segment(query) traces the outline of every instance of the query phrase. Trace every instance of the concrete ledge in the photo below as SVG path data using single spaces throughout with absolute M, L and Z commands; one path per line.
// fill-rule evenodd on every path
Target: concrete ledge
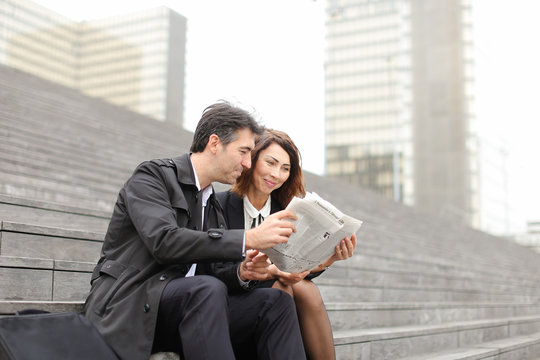
M 524 324 L 533 322 L 540 327 L 540 315 L 527 316 L 498 319 L 490 319 L 471 321 L 455 322 L 433 325 L 404 326 L 400 327 L 391 327 L 356 330 L 338 331 L 334 332 L 336 345 L 345 344 L 350 341 L 355 342 L 359 342 L 389 340 L 410 337 L 422 336 L 428 334 L 446 333 L 458 331 L 462 331 L 487 328 L 501 326 L 513 326 L 517 324 Z
M 66 213 L 79 215 L 87 217 L 92 217 L 109 220 L 111 215 L 109 211 L 98 210 L 90 208 L 84 208 L 66 204 L 56 203 L 49 201 L 41 201 L 37 199 L 20 197 L 6 194 L 0 194 L 0 203 L 11 205 L 18 205 L 22 207 L 33 208 L 54 211 L 61 213 Z
M 461 287 L 440 287 L 427 282 L 421 285 L 390 283 L 383 285 L 373 285 L 362 280 L 346 278 L 342 279 L 326 279 L 323 275 L 314 280 L 318 287 L 325 302 L 334 302 L 349 301 L 346 299 L 355 299 L 361 302 L 396 302 L 400 301 L 411 302 L 433 301 L 438 302 L 448 301 L 455 302 L 516 302 L 520 303 L 537 301 L 540 297 L 540 288 L 528 293 L 523 291 L 514 293 L 495 290 L 487 284 L 483 286 L 477 284 Z
M 508 319 L 496 319 L 442 324 L 442 325 L 395 327 L 361 330 L 339 331 L 334 332 L 334 337 L 336 352 L 340 354 L 340 359 L 364 359 L 357 354 L 370 354 L 366 359 L 402 359 L 408 356 L 413 356 L 446 350 L 455 350 L 461 347 L 474 347 L 476 344 L 502 340 L 511 337 L 526 336 L 540 332 L 540 315 L 535 316 L 519 317 Z
M 113 180 L 114 185 L 120 181 L 119 177 L 129 174 L 131 169 L 144 154 L 139 154 L 137 158 L 124 154 L 113 154 L 120 149 L 111 149 L 111 145 L 102 145 L 101 150 L 95 142 L 87 149 L 81 148 L 80 144 L 73 141 L 65 141 L 69 138 L 62 133 L 59 138 L 45 137 L 41 133 L 37 134 L 30 133 L 27 128 L 14 126 L 12 122 L 3 121 L 0 114 L 0 126 L 4 127 L 6 133 L 0 132 L 0 148 L 3 153 L 0 158 L 17 166 L 34 164 L 35 167 L 48 169 L 53 168 L 70 175 L 80 170 L 86 177 L 102 177 L 107 180 Z M 112 155 L 120 160 L 118 167 L 111 167 L 110 162 Z M 33 162 L 28 164 L 28 158 L 32 158 Z M 8 136 L 13 134 L 17 136 Z
M 26 175 L 19 175 L 10 173 L 2 172 L 3 181 L 0 185 L 0 193 L 21 197 L 26 197 L 38 199 L 41 201 L 52 201 L 56 203 L 71 204 L 81 204 L 85 207 L 111 212 L 118 193 L 118 189 L 107 192 L 88 188 L 90 187 L 74 184 L 60 184 L 53 179 L 41 179 Z
M 99 259 L 102 242 L 98 240 L 89 240 L 85 239 L 54 236 L 18 232 L 0 231 L 0 255 L 14 257 L 37 257 L 58 260 L 89 262 L 95 262 Z
M 103 233 L 92 232 L 88 231 L 74 230 L 67 228 L 53 227 L 20 223 L 7 221 L 0 221 L 0 231 L 31 234 L 36 235 L 41 235 L 53 237 L 60 237 L 64 238 L 86 240 L 99 242 L 103 242 L 105 234 Z
M 332 327 L 335 331 L 396 326 L 431 325 L 455 322 L 481 320 L 493 318 L 507 318 L 540 314 L 540 304 L 534 303 L 482 303 L 442 302 L 388 303 L 329 303 L 325 304 Z
M 90 279 L 95 263 L 43 259 L 0 256 L 0 290 L 0 300 L 33 301 L 81 301 L 85 299 L 90 288 Z
M 527 336 L 515 337 L 489 342 L 481 343 L 473 347 L 465 347 L 456 349 L 404 358 L 403 360 L 471 360 L 488 359 L 499 360 L 506 359 L 523 360 L 528 359 L 533 360 L 539 358 L 535 357 L 540 353 L 540 333 L 535 333 Z
M 54 313 L 63 312 L 81 312 L 83 308 L 84 303 L 81 301 L 66 301 L 62 302 L 58 301 L 53 302 L 51 301 L 0 301 L 0 315 L 14 315 L 18 311 L 26 309 L 35 309 L 47 311 Z
M 31 269 L 41 269 L 65 271 L 86 272 L 92 272 L 95 265 L 95 263 L 89 262 L 83 262 L 63 260 L 58 260 L 24 257 L 20 257 L 0 256 L 0 267 L 10 268 Z
M 0 202 L 0 221 L 53 228 L 65 228 L 72 230 L 105 234 L 110 220 L 106 218 L 47 209 L 38 208 Z

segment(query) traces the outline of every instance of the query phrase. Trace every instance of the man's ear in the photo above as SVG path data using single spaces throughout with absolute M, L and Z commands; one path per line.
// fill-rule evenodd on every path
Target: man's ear
M 212 154 L 216 154 L 218 150 L 221 145 L 221 142 L 219 136 L 215 134 L 211 134 L 208 141 L 207 146 L 207 147 L 211 152 Z

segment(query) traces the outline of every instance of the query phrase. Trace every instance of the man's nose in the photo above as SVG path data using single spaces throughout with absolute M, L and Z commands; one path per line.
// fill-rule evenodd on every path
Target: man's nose
M 251 156 L 248 156 L 244 158 L 242 162 L 242 166 L 247 169 L 249 169 L 251 166 Z

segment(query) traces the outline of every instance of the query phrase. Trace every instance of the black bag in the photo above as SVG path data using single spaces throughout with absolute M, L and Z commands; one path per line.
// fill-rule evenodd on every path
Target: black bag
M 80 314 L 75 312 L 59 313 L 50 313 L 29 310 L 20 312 L 15 316 L 0 317 L 0 360 L 98 360 L 119 360 L 90 321 Z

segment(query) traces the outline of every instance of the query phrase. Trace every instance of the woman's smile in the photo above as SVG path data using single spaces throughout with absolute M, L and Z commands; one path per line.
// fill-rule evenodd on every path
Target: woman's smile
M 269 187 L 273 188 L 277 183 L 266 179 L 263 179 L 263 180 Z

